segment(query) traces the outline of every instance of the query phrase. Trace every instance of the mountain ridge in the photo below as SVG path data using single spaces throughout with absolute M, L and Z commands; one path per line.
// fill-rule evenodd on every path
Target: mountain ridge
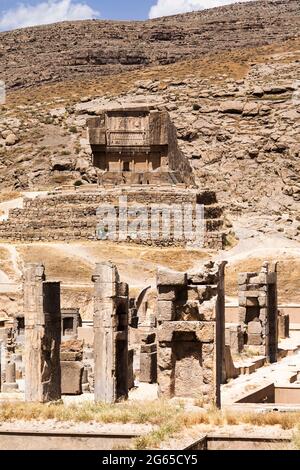
M 257 47 L 299 37 L 300 31 L 300 3 L 296 0 L 259 0 L 251 2 L 233 4 L 211 9 L 143 21 L 127 21 L 89 20 L 57 23 L 21 29 L 0 33 L 0 78 L 5 81 L 8 90 L 30 87 L 46 83 L 58 82 L 74 78 L 88 78 L 92 75 L 98 77 L 159 65 L 169 65 L 183 60 L 200 58 L 211 52 L 225 51 L 248 47 Z

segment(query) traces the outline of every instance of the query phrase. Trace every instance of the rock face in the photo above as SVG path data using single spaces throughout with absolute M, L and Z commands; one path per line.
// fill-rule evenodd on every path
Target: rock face
M 227 50 L 244 47 L 256 47 L 276 41 L 278 42 L 295 37 L 299 33 L 300 15 L 299 0 L 261 0 L 227 6 L 198 12 L 141 22 L 88 21 L 68 22 L 13 31 L 0 34 L 1 79 L 4 79 L 9 88 L 19 88 L 47 82 L 55 82 L 65 79 L 73 79 L 77 77 L 89 77 L 93 74 L 98 76 L 152 65 L 165 65 L 189 58 L 199 57 L 208 52 Z

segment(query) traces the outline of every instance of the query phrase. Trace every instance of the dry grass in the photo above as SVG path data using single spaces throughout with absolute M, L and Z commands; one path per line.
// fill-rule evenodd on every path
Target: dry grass
M 34 420 L 38 420 L 43 421 L 53 419 L 63 422 L 65 421 L 76 422 L 93 422 L 105 424 L 110 423 L 120 423 L 124 424 L 128 423 L 141 424 L 162 425 L 165 421 L 167 422 L 172 418 L 174 414 L 182 412 L 182 407 L 179 405 L 175 406 L 163 401 L 154 401 L 156 402 L 128 403 L 124 402 L 112 405 L 101 403 L 86 403 L 79 405 L 65 405 L 60 402 L 45 405 L 36 403 L 31 404 L 27 403 L 6 403 L 0 404 L 0 422 L 19 420 L 29 421 Z
M 266 258 L 274 263 L 277 259 L 279 261 L 278 270 L 278 294 L 279 302 L 283 303 L 288 301 L 290 303 L 295 302 L 299 302 L 300 282 L 300 258 L 285 256 L 283 259 L 280 255 L 273 258 L 268 255 L 264 258 L 246 258 L 238 261 L 227 266 L 225 280 L 225 287 L 226 295 L 231 296 L 238 296 L 237 274 L 243 272 L 254 272 L 259 271 Z
M 242 413 L 222 412 L 216 409 L 212 409 L 207 412 L 200 411 L 199 413 L 189 413 L 181 412 L 174 414 L 168 422 L 164 422 L 159 428 L 144 436 L 137 438 L 135 444 L 136 449 L 158 448 L 164 440 L 176 437 L 180 438 L 181 433 L 186 429 L 202 424 L 205 425 L 221 427 L 226 425 L 233 426 L 237 426 L 241 424 L 246 424 L 259 427 L 272 426 L 280 426 L 285 430 L 295 429 L 299 425 L 300 419 L 300 413 L 282 413 L 270 412 L 262 414 L 254 413 Z M 300 433 L 295 433 L 295 446 L 300 446 Z
M 30 245 L 22 245 L 17 247 L 18 252 L 24 263 L 31 262 L 42 262 L 45 266 L 47 270 L 47 277 L 54 279 L 58 279 L 64 282 L 74 282 L 79 283 L 90 282 L 93 268 L 93 265 L 74 255 L 70 255 L 70 254 L 47 244 L 34 244 Z
M 117 264 L 120 275 L 125 281 L 129 281 L 129 283 L 143 286 L 151 279 L 153 280 L 155 276 L 157 265 L 180 271 L 186 271 L 210 258 L 210 254 L 197 250 L 191 250 L 183 248 L 158 248 L 152 247 L 146 248 L 141 246 L 124 244 L 117 244 L 106 242 L 84 242 L 80 243 L 71 243 L 67 245 L 69 249 L 63 250 L 61 244 L 49 243 L 44 244 L 40 243 L 27 245 L 23 244 L 16 245 L 19 254 L 23 262 L 43 262 L 46 267 L 49 278 L 57 278 L 65 282 L 70 282 L 76 279 L 76 283 L 90 283 L 91 276 L 96 262 L 111 261 Z
M 21 197 L 21 195 L 19 192 L 15 191 L 7 190 L 5 190 L 0 192 L 0 203 L 6 202 L 17 198 Z
M 133 446 L 137 449 L 158 448 L 164 440 L 179 435 L 186 429 L 199 425 L 219 426 L 247 424 L 259 427 L 280 425 L 283 430 L 290 430 L 295 429 L 294 445 L 300 447 L 300 434 L 299 430 L 300 412 L 289 412 L 285 413 L 273 412 L 260 413 L 248 412 L 231 412 L 221 411 L 213 408 L 206 411 L 202 410 L 190 412 L 184 410 L 184 406 L 181 402 L 173 403 L 161 400 L 156 401 L 129 403 L 124 402 L 114 405 L 87 403 L 79 405 L 64 405 L 60 402 L 49 405 L 21 403 L 4 403 L 0 405 L 0 422 L 19 420 L 29 421 L 34 420 L 39 420 L 43 421 L 53 419 L 58 421 L 81 422 L 94 422 L 104 424 L 113 423 L 128 424 L 149 424 L 155 426 L 153 431 L 136 439 Z
M 11 258 L 11 254 L 10 254 L 9 250 L 2 246 L 0 248 L 1 272 L 2 271 L 13 281 L 18 279 L 18 277 L 14 269 Z

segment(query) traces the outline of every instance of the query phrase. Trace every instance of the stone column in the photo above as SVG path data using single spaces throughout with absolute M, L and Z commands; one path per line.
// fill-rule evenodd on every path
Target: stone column
M 276 362 L 277 358 L 278 330 L 277 280 L 277 262 L 274 272 L 269 272 L 269 262 L 264 262 L 260 272 L 240 273 L 238 277 L 239 291 L 239 318 L 245 334 L 245 348 L 250 347 L 259 354 L 266 356 L 270 362 Z
M 6 363 L 5 372 L 5 383 L 3 383 L 2 392 L 13 392 L 18 390 L 18 385 L 16 381 L 16 367 L 15 362 L 8 362 Z
M 46 402 L 61 399 L 61 379 L 60 356 L 61 332 L 60 282 L 46 282 L 44 265 L 37 263 L 36 264 L 26 264 L 24 275 L 24 304 L 25 326 L 25 400 L 29 402 Z
M 127 398 L 128 394 L 128 285 L 120 282 L 118 272 L 116 266 L 109 262 L 104 262 L 96 265 L 95 273 L 92 278 L 94 285 L 94 349 L 95 371 L 95 401 L 101 402 L 112 403 L 116 402 L 119 398 Z

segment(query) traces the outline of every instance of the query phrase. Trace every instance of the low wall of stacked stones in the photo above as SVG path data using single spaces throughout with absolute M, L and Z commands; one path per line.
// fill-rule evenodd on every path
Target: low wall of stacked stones
M 215 193 L 208 191 L 198 192 L 193 190 L 179 191 L 139 191 L 119 191 L 115 189 L 111 191 L 106 191 L 87 193 L 76 191 L 68 193 L 50 193 L 46 196 L 29 199 L 24 199 L 23 209 L 10 209 L 8 220 L 0 222 L 0 239 L 8 239 L 12 241 L 26 241 L 30 242 L 43 241 L 97 240 L 97 227 L 99 220 L 97 216 L 97 211 L 100 206 L 109 206 L 114 207 L 117 221 L 116 228 L 119 229 L 119 196 L 126 196 L 128 207 L 135 205 L 149 206 L 154 204 L 160 207 L 164 205 L 174 205 L 191 204 L 195 209 L 197 204 L 204 204 L 205 229 L 204 246 L 210 248 L 221 249 L 223 244 L 223 221 L 222 217 L 223 209 L 216 201 Z M 175 239 L 171 223 L 171 233 L 165 240 L 161 235 L 158 239 L 145 238 L 139 235 L 135 238 L 129 238 L 125 241 L 141 244 L 159 246 L 184 246 L 186 241 Z M 149 228 L 151 212 L 149 209 L 148 215 Z

